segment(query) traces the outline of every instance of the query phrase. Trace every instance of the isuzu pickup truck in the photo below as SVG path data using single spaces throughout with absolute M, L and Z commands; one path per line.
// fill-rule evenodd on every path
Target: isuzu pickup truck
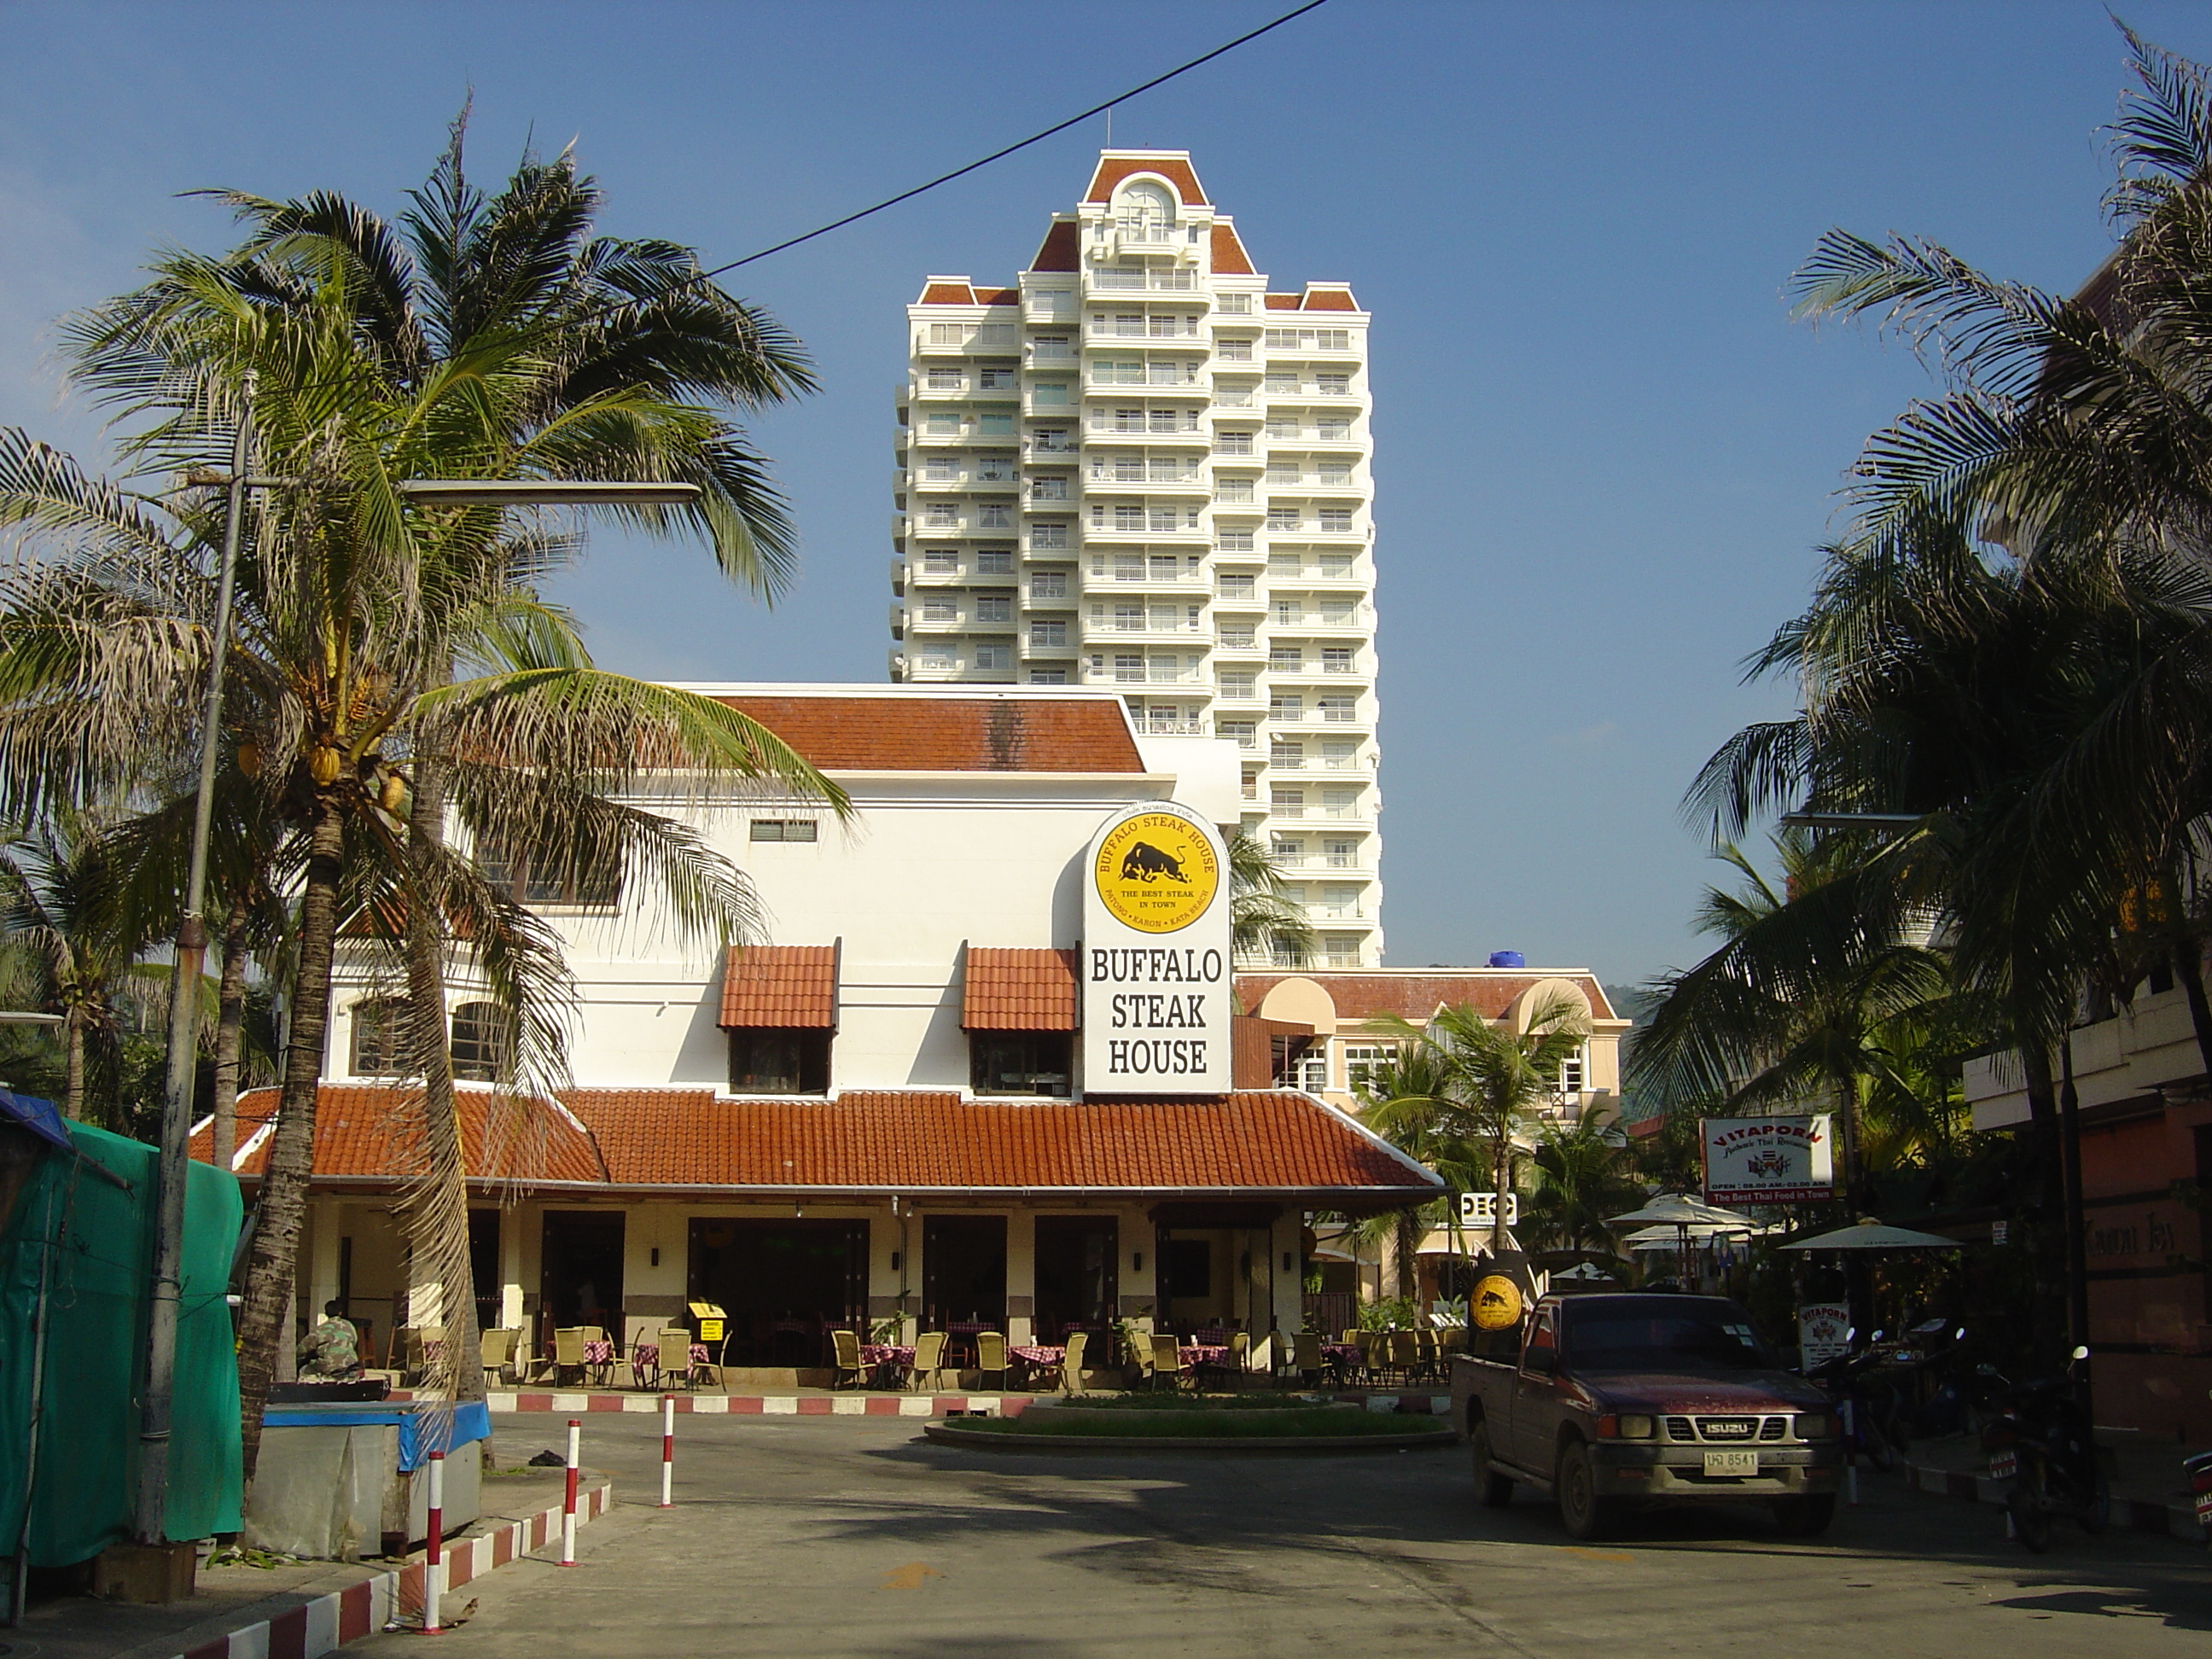
M 1523 1318 L 1518 1330 L 1486 1333 L 1488 1351 L 1454 1358 L 1453 1414 L 1469 1446 L 1481 1502 L 1502 1507 L 1520 1483 L 1554 1497 L 1567 1530 L 1577 1539 L 1596 1539 L 1617 1527 L 1630 1507 L 1656 1502 L 1767 1501 L 1785 1533 L 1817 1534 L 1832 1521 L 1842 1455 L 1835 1407 L 1817 1388 L 1785 1370 L 1759 1340 L 1744 1310 L 1728 1298 L 1632 1292 L 1545 1297 Z

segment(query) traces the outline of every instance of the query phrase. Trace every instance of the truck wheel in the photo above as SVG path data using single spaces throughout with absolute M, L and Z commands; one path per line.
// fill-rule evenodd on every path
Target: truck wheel
M 1504 1507 L 1511 1503 L 1516 1482 L 1490 1468 L 1495 1455 L 1486 1419 L 1478 1419 L 1470 1428 L 1468 1438 L 1471 1449 L 1473 1470 L 1480 1503 L 1486 1507 Z
M 1599 1496 L 1595 1490 L 1595 1469 L 1588 1446 L 1579 1440 L 1570 1441 L 1561 1449 L 1556 1471 L 1555 1491 L 1562 1520 L 1568 1534 L 1583 1541 L 1605 1538 L 1618 1528 L 1624 1506 L 1620 1499 Z
M 1837 1504 L 1836 1496 L 1831 1492 L 1777 1498 L 1772 1505 L 1779 1532 L 1787 1536 L 1811 1537 L 1823 1534 L 1832 1522 Z

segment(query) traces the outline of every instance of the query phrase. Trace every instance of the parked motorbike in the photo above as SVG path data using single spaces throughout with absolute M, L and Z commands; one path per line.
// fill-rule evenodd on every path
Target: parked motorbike
M 1893 1468 L 1905 1449 L 1905 1412 L 1900 1394 L 1893 1381 L 1875 1375 L 1894 1364 L 1894 1355 L 1881 1346 L 1884 1333 L 1877 1330 L 1868 1346 L 1853 1352 L 1849 1346 L 1856 1329 L 1845 1333 L 1845 1352 L 1813 1368 L 1807 1376 L 1838 1402 L 1850 1442 L 1873 1466 L 1886 1472 Z
M 2069 1364 L 2066 1376 L 2027 1382 L 2010 1389 L 1998 1417 L 1983 1434 L 1993 1477 L 2014 1481 L 2006 1502 L 2010 1533 L 2029 1550 L 2040 1553 L 2049 1549 L 2056 1519 L 2071 1518 L 2090 1534 L 2101 1532 L 2109 1518 L 2111 1500 L 2107 1480 L 2099 1462 L 2091 1426 Z M 2088 1358 L 2087 1347 L 2076 1347 L 2071 1358 L 2075 1364 Z

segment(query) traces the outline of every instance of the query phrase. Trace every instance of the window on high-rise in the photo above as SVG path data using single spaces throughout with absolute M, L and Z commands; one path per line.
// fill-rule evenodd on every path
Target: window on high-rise
M 1302 471 L 1299 462 L 1293 460 L 1271 460 L 1266 468 L 1265 479 L 1268 484 L 1294 484 L 1302 481 Z
M 1249 671 L 1224 669 L 1218 675 L 1219 695 L 1224 698 L 1248 702 L 1256 696 L 1256 676 Z
M 1030 396 L 1031 405 L 1040 408 L 1056 408 L 1066 406 L 1070 401 L 1068 385 L 1064 381 L 1040 381 L 1032 383 Z
M 953 347 L 965 344 L 971 327 L 966 323 L 933 323 L 929 327 L 929 344 L 939 347 Z
M 1147 430 L 1155 433 L 1170 433 L 1187 430 L 1195 430 L 1197 425 L 1195 411 L 1181 411 L 1172 409 L 1154 409 L 1148 413 Z
M 1339 552 L 1325 552 L 1320 556 L 1320 573 L 1323 578 L 1333 580 L 1346 579 L 1352 576 L 1354 560 L 1354 555 Z
M 932 502 L 927 507 L 926 523 L 927 527 L 941 529 L 958 527 L 959 515 L 957 504 Z
M 1115 504 L 1112 510 L 1114 528 L 1123 531 L 1142 531 L 1146 524 L 1146 510 L 1142 504 Z M 1100 511 L 1094 507 L 1094 522 L 1098 521 Z
M 1256 642 L 1256 630 L 1249 624 L 1224 624 L 1218 629 L 1219 643 L 1225 649 L 1245 650 L 1254 648 Z
M 1267 439 L 1277 441 L 1296 440 L 1299 435 L 1299 426 L 1296 416 L 1273 416 L 1266 420 L 1264 430 Z
M 1217 531 L 1215 543 L 1217 550 L 1223 553 L 1249 554 L 1254 551 L 1254 532 L 1249 530 L 1232 530 L 1224 529 Z
M 1032 599 L 1063 599 L 1067 595 L 1067 577 L 1065 572 L 1036 572 L 1030 578 Z
M 1067 360 L 1073 356 L 1071 337 L 1066 334 L 1050 335 L 1041 334 L 1032 337 L 1031 356 L 1036 360 Z
M 1233 742 L 1238 748 L 1249 750 L 1256 747 L 1256 723 L 1249 720 L 1224 720 L 1217 722 L 1216 732 L 1218 736 Z
M 922 608 L 922 620 L 927 623 L 951 623 L 958 621 L 958 613 L 956 603 L 949 599 L 931 599 L 924 601 Z
M 1030 544 L 1032 549 L 1063 549 L 1068 546 L 1069 526 L 1065 522 L 1042 522 L 1031 525 L 1030 531 Z
M 1303 722 L 1303 707 L 1301 698 L 1294 695 L 1278 695 L 1271 697 L 1269 706 L 1269 717 L 1271 720 L 1286 724 Z
M 1012 391 L 1017 388 L 1017 371 L 1010 367 L 984 367 L 978 370 L 978 386 L 981 391 Z
M 1143 682 L 1145 676 L 1144 665 L 1145 659 L 1141 653 L 1123 653 L 1114 656 L 1114 677 L 1116 681 L 1125 683 Z
M 1347 489 L 1353 487 L 1352 471 L 1351 464 L 1338 462 L 1323 462 L 1317 468 L 1316 483 L 1324 488 Z
M 1067 623 L 1063 620 L 1032 618 L 1030 626 L 1030 641 L 1032 647 L 1064 647 L 1067 643 Z
M 1348 395 L 1350 391 L 1349 375 L 1338 374 L 1319 374 L 1315 378 L 1315 390 L 1322 395 L 1338 396 Z
M 1321 757 L 1325 769 L 1340 770 L 1352 769 L 1357 766 L 1357 744 L 1351 740 L 1325 740 L 1321 746 Z
M 1356 718 L 1356 699 L 1347 696 L 1328 696 L 1319 698 L 1316 707 L 1320 718 L 1326 723 L 1352 723 Z
M 963 372 L 959 368 L 952 367 L 932 367 L 927 371 L 927 387 L 933 391 L 957 391 L 963 388 L 964 382 Z
M 1212 447 L 1214 453 L 1220 455 L 1249 456 L 1254 450 L 1253 434 L 1244 431 L 1222 431 L 1216 434 Z
M 924 554 L 924 574 L 934 576 L 956 575 L 959 569 L 958 555 L 951 550 L 932 550 Z
M 1350 422 L 1347 419 L 1323 417 L 1317 423 L 1315 437 L 1322 441 L 1348 441 L 1350 437 Z
M 926 431 L 930 436 L 957 436 L 961 429 L 961 417 L 957 411 L 937 410 L 930 412 L 927 416 Z
M 1218 502 L 1233 504 L 1249 504 L 1255 501 L 1254 485 L 1249 479 L 1218 478 L 1215 483 L 1212 499 Z M 1249 545 L 1249 532 L 1244 532 Z
M 1249 314 L 1251 296 L 1249 293 L 1235 292 L 1217 295 L 1216 308 L 1224 314 Z
M 945 456 L 932 456 L 926 460 L 924 475 L 926 482 L 939 483 L 957 483 L 959 477 L 958 461 L 954 458 Z
M 1300 574 L 1303 568 L 1302 556 L 1295 551 L 1275 551 L 1269 554 L 1267 567 L 1269 577 L 1294 576 Z
M 1277 627 L 1297 627 L 1304 622 L 1304 616 L 1302 601 L 1295 598 L 1275 599 L 1273 607 L 1273 622 Z
M 1322 534 L 1348 534 L 1352 532 L 1352 511 L 1348 508 L 1322 507 L 1317 511 L 1318 528 Z
M 1030 447 L 1033 453 L 1074 453 L 1076 447 L 1066 428 L 1033 428 L 1030 436 Z
M 1273 815 L 1280 817 L 1301 817 L 1304 815 L 1305 791 L 1298 788 L 1273 788 L 1270 797 L 1270 809 Z
M 1323 843 L 1324 860 L 1330 867 L 1346 869 L 1356 867 L 1358 862 L 1358 842 L 1352 840 L 1331 839 Z
M 1232 362 L 1248 362 L 1253 361 L 1252 343 L 1248 340 L 1223 340 L 1217 343 L 1215 354 L 1219 361 Z
M 1010 652 L 1008 647 L 998 645 L 979 645 L 975 650 L 975 666 L 980 671 L 991 671 L 1004 670 L 1010 666 Z
M 1326 674 L 1349 674 L 1355 672 L 1355 648 L 1349 647 L 1326 647 L 1322 651 L 1322 670 Z
M 1000 414 L 985 414 L 977 418 L 977 429 L 980 435 L 988 437 L 1012 435 L 1014 429 L 1014 418 L 1012 415 Z
M 1276 768 L 1291 769 L 1303 769 L 1305 761 L 1304 744 L 1299 741 L 1278 739 L 1272 744 L 1270 754 L 1270 764 Z
M 1301 522 L 1300 511 L 1296 506 L 1280 506 L 1270 505 L 1267 510 L 1265 527 L 1271 532 L 1293 532 L 1298 529 Z
M 1069 481 L 1065 476 L 1048 476 L 1033 478 L 1030 483 L 1030 498 L 1035 501 L 1065 501 L 1070 498 Z
M 1012 599 L 1006 596 L 981 595 L 975 599 L 975 619 L 980 623 L 1005 623 L 1012 621 Z
M 1029 683 L 1034 685 L 1064 685 L 1069 683 L 1066 668 L 1032 668 L 1029 673 Z
M 1154 506 L 1150 508 L 1147 516 L 1147 527 L 1151 532 L 1171 533 L 1178 528 L 1178 512 L 1172 504 Z

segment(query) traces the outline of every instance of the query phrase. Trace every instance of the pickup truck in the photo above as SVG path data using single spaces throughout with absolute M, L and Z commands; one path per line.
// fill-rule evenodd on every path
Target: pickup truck
M 1518 1329 L 1477 1334 L 1479 1351 L 1453 1360 L 1453 1419 L 1469 1444 L 1481 1502 L 1495 1507 L 1510 1503 L 1517 1483 L 1553 1496 L 1569 1534 L 1588 1540 L 1615 1529 L 1631 1507 L 1654 1502 L 1768 1501 L 1784 1533 L 1811 1536 L 1832 1520 L 1842 1452 L 1836 1407 L 1815 1386 L 1786 1371 L 1759 1340 L 1743 1309 L 1724 1297 L 1630 1292 L 1544 1297 L 1524 1316 Z

